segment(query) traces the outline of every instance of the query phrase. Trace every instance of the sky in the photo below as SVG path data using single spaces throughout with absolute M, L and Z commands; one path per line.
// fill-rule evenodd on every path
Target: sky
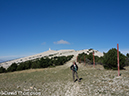
M 92 48 L 101 52 L 106 52 L 112 48 L 117 48 L 118 43 L 120 51 L 124 54 L 129 53 L 129 15 L 129 0 L 0 0 L 0 60 L 6 60 L 18 58 L 32 55 L 44 52 L 51 48 L 51 50 L 72 49 L 77 50 L 88 49 Z

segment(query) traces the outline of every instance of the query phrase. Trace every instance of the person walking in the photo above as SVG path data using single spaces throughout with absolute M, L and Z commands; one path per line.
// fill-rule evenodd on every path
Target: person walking
M 76 63 L 77 62 L 73 62 L 73 63 L 70 68 L 72 70 L 73 80 L 75 82 L 76 82 L 74 74 L 75 75 L 76 73 L 76 77 L 78 81 L 79 82 L 80 82 L 77 72 L 78 71 L 78 67 Z

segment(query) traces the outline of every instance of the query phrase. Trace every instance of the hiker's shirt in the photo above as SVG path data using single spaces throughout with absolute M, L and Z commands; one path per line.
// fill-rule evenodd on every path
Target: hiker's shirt
M 78 66 L 77 65 L 73 65 L 69 68 L 75 72 L 77 72 L 78 68 Z
M 76 73 L 77 69 L 76 65 L 74 65 L 74 66 L 74 70 Z

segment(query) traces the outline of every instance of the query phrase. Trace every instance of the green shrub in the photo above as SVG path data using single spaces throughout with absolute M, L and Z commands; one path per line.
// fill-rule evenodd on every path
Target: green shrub
M 25 64 L 23 62 L 18 65 L 16 70 L 18 71 L 23 70 L 25 70 Z
M 114 48 L 110 49 L 107 53 L 105 53 L 103 58 L 104 68 L 107 69 L 111 69 L 116 70 L 118 68 L 117 65 L 117 50 Z M 119 59 L 120 69 L 123 69 L 125 66 L 125 56 L 121 53 L 119 51 Z
M 94 49 L 90 48 L 89 51 L 93 50 Z
M 8 66 L 7 72 L 11 72 L 16 71 L 17 67 L 17 65 L 18 64 L 14 63 L 9 67 Z
M 129 58 L 126 57 L 125 61 L 125 65 L 128 66 L 129 66 Z
M 6 71 L 6 69 L 2 67 L 0 67 L 0 73 L 5 73 Z
M 55 57 L 51 58 L 51 59 L 47 57 L 43 58 L 43 56 L 41 59 L 37 58 L 38 59 L 30 60 L 25 62 L 19 63 L 18 64 L 14 63 L 10 66 L 9 67 L 7 70 L 7 72 L 11 72 L 16 71 L 24 70 L 32 68 L 34 69 L 35 68 L 46 68 L 51 66 L 52 67 L 58 65 L 62 65 L 68 61 L 72 59 L 71 58 L 74 56 L 72 55 L 69 56 L 65 57 L 67 56 Z M 0 72 L 4 72 L 5 71 L 1 66 L 0 71 Z
M 103 55 L 101 58 L 100 56 L 97 62 L 102 65 L 103 65 Z
M 88 57 L 89 61 L 90 59 L 93 64 L 93 53 L 89 53 L 91 54 L 87 55 L 87 59 Z
M 36 68 L 41 68 L 40 63 L 37 61 L 36 61 L 32 63 L 31 68 L 35 69 Z
M 83 52 L 84 53 L 79 54 L 77 60 L 77 62 L 81 62 L 85 62 L 89 64 L 93 64 L 93 52 L 89 53 L 89 55 L 87 55 L 87 54 Z M 102 65 L 102 57 L 94 56 L 95 58 L 95 63 L 96 63 L 100 62 Z M 85 60 L 86 61 L 84 61 L 84 60 Z
M 127 58 L 129 58 L 129 53 L 126 54 Z

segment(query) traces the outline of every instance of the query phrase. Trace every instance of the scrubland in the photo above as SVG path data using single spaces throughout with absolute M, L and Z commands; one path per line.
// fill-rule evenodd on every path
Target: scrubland
M 69 67 L 71 66 L 72 62 L 73 61 L 74 61 L 76 57 L 75 56 L 72 60 L 63 65 L 54 67 L 52 68 L 36 69 L 32 69 L 21 71 L 14 72 L 8 73 L 4 73 L 0 74 L 0 95 L 4 95 L 3 96 L 7 95 L 11 95 L 9 92 L 16 92 L 16 94 L 12 94 L 14 95 L 25 96 L 31 95 L 30 96 L 75 96 L 129 96 L 129 67 L 126 67 L 126 70 L 120 70 L 121 77 L 120 75 L 118 78 L 118 75 L 117 70 L 105 70 L 102 65 L 96 65 L 95 68 L 91 65 L 84 65 L 82 62 L 81 64 L 77 63 L 79 67 L 78 73 L 79 79 L 80 77 L 81 82 L 75 81 L 77 82 L 73 82 L 72 75 L 72 73 Z M 32 94 L 32 92 L 34 93 L 36 94 Z M 37 91 L 37 95 L 36 93 Z

